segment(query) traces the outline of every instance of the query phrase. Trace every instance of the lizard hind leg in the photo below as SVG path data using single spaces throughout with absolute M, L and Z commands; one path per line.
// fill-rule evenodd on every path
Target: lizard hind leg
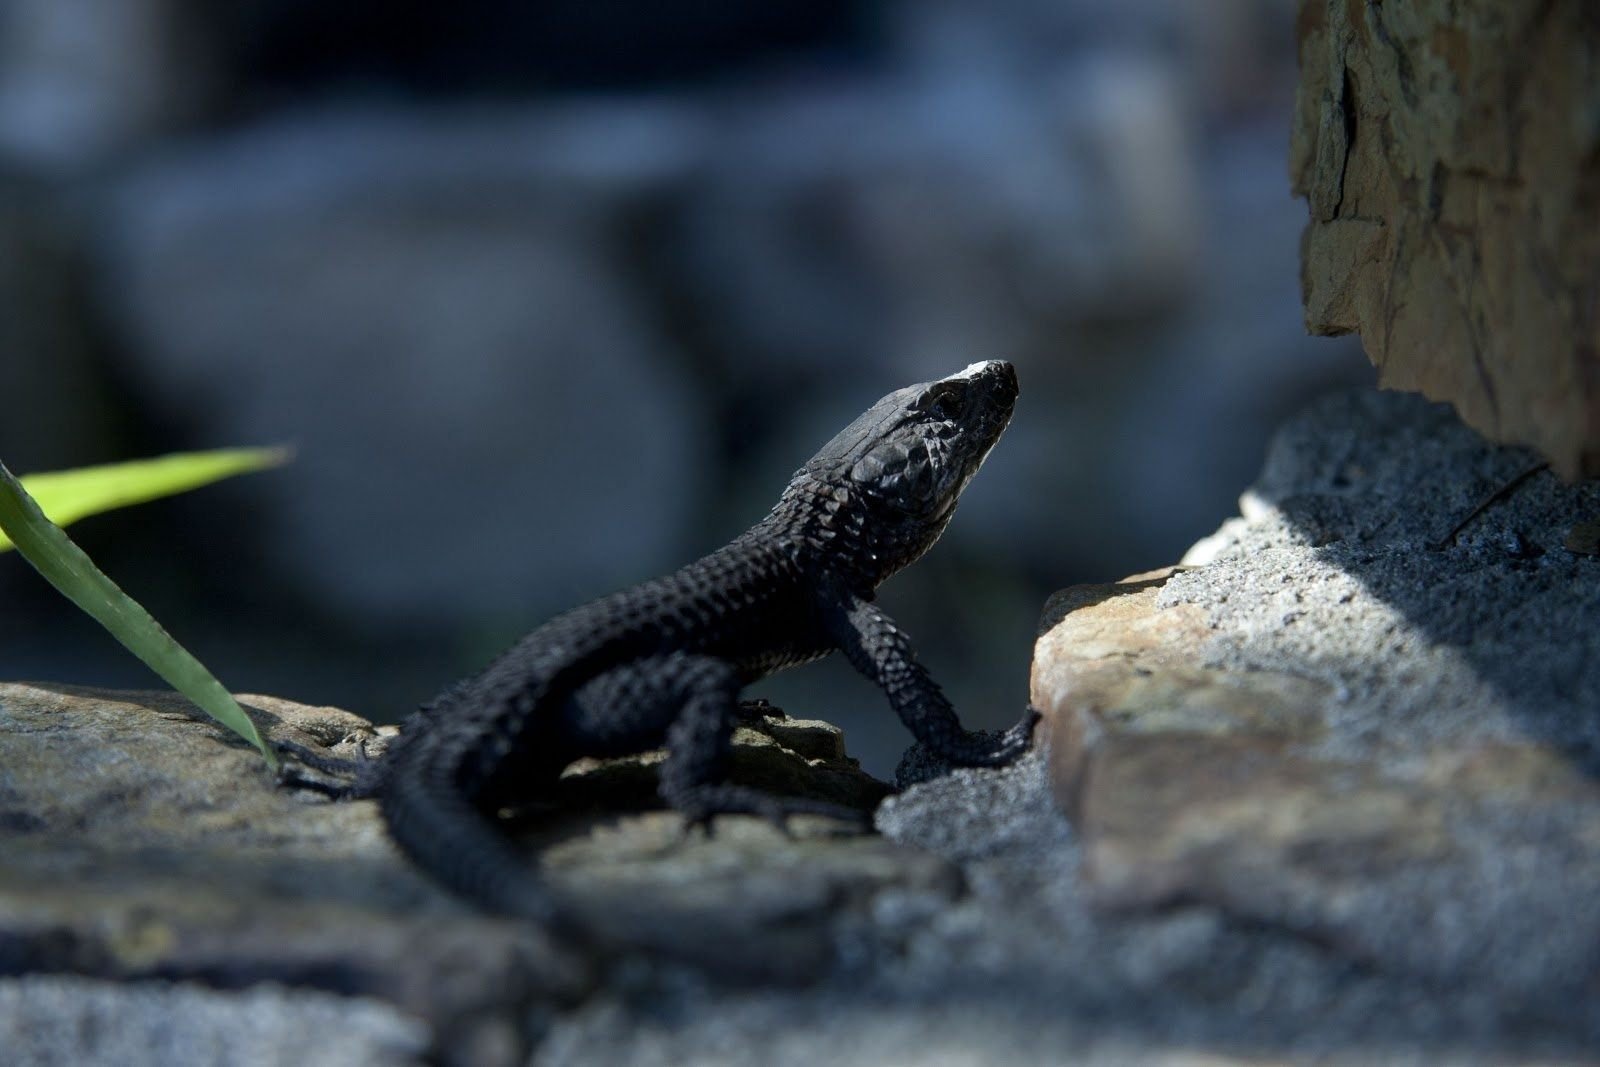
M 751 814 L 762 817 L 787 834 L 787 820 L 794 815 L 817 815 L 870 826 L 870 815 L 855 808 L 806 798 L 782 796 L 726 782 L 733 729 L 741 714 L 736 673 L 730 664 L 711 657 L 685 657 L 671 664 L 683 700 L 667 734 L 668 757 L 662 766 L 658 790 L 663 800 L 686 817 L 688 828 L 700 827 L 710 834 L 715 816 L 730 814 Z
M 278 781 L 281 786 L 310 790 L 337 800 L 370 798 L 376 796 L 381 785 L 382 760 L 369 756 L 364 739 L 358 746 L 356 758 L 339 758 L 295 742 L 279 741 L 272 746 L 279 755 L 285 757 L 278 770 Z

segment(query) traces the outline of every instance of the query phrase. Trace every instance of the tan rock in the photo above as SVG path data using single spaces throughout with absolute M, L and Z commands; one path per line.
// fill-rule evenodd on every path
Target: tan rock
M 1529 870 L 1546 861 L 1552 873 L 1600 869 L 1600 785 L 1549 744 L 1442 735 L 1429 743 L 1379 738 L 1364 760 L 1323 742 L 1343 695 L 1324 679 L 1207 661 L 1214 633 L 1201 606 L 1180 601 L 1162 607 L 1161 588 L 1176 568 L 1105 585 L 1074 587 L 1052 597 L 1035 656 L 1031 700 L 1043 711 L 1054 790 L 1083 842 L 1086 889 L 1097 908 L 1123 912 L 1189 904 L 1210 905 L 1245 921 L 1282 927 L 1366 962 L 1441 976 L 1458 975 L 1465 959 L 1486 948 L 1509 914 L 1529 923 L 1546 906 Z
M 1590 0 L 1535 4 L 1490 0 L 1423 0 L 1405 4 L 1302 0 L 1299 21 L 1301 76 L 1291 152 L 1292 185 L 1311 208 L 1302 257 L 1307 327 L 1318 335 L 1358 332 L 1385 385 L 1452 402 L 1469 424 L 1497 441 L 1534 445 L 1567 477 L 1600 473 L 1600 158 L 1600 16 Z

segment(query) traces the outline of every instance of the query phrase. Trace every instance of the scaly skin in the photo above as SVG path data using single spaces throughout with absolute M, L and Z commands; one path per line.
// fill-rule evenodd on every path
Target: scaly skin
M 1011 365 L 990 360 L 948 378 L 891 392 L 832 440 L 796 474 L 768 516 L 725 547 L 669 575 L 608 596 L 552 619 L 498 658 L 481 674 L 449 689 L 408 722 L 388 754 L 343 795 L 376 794 L 393 840 L 416 864 L 446 886 L 489 909 L 577 933 L 572 913 L 531 872 L 496 822 L 496 811 L 535 795 L 576 758 L 616 756 L 666 745 L 659 793 L 695 824 L 725 813 L 750 812 L 778 821 L 798 812 L 859 818 L 859 813 L 812 801 L 777 797 L 723 781 L 741 687 L 768 675 L 839 651 L 884 691 L 901 720 L 930 751 L 956 765 L 998 767 L 1026 752 L 1037 715 L 1030 710 L 1014 728 L 995 736 L 966 731 L 936 684 L 916 660 L 908 638 L 873 601 L 877 585 L 927 552 L 948 524 L 960 494 L 1006 426 L 1018 391 Z M 305 761 L 330 770 L 326 759 Z

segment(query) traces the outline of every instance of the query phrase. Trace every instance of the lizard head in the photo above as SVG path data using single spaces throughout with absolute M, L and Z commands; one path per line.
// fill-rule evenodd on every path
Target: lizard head
M 972 364 L 955 375 L 897 390 L 882 398 L 823 447 L 797 474 L 791 492 L 808 485 L 813 496 L 821 494 L 844 526 L 858 528 L 863 544 L 854 546 L 877 582 L 917 559 L 932 546 L 950 520 L 959 497 L 1009 422 L 1018 392 L 1016 372 L 1010 363 L 993 360 Z

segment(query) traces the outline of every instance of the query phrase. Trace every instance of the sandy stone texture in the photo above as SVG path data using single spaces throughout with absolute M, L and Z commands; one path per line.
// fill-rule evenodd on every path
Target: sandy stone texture
M 1496 0 L 1422 0 L 1405 4 L 1302 0 L 1298 28 L 1301 72 L 1291 151 L 1293 190 L 1307 199 L 1310 215 L 1302 246 L 1302 283 L 1308 329 L 1319 334 L 1358 332 L 1385 385 L 1452 402 L 1468 423 L 1495 440 L 1535 446 L 1567 477 L 1600 472 L 1600 88 L 1600 8 L 1587 0 L 1535 4 Z

